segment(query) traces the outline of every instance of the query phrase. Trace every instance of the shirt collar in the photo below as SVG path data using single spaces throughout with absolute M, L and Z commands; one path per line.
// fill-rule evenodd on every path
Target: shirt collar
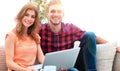
M 67 31 L 65 27 L 65 25 L 62 21 L 61 23 L 62 27 L 61 26 L 61 31 L 57 34 L 63 33 L 61 32 L 66 32 Z M 50 26 L 47 22 L 46 25 L 47 23 L 47 29 L 52 32 L 50 28 Z M 53 31 L 53 33 L 54 33 L 54 32 Z

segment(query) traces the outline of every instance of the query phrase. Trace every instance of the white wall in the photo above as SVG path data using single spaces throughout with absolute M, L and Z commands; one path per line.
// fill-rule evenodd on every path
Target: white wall
M 120 1 L 118 0 L 62 0 L 65 8 L 65 15 L 63 20 L 64 22 L 68 22 L 73 23 L 81 28 L 81 29 L 89 31 L 92 31 L 96 33 L 96 35 L 100 36 L 109 41 L 120 41 L 120 37 L 119 39 L 120 33 L 119 29 L 120 30 L 119 26 L 120 22 Z M 15 25 L 14 19 L 16 15 L 22 6 L 30 0 L 1 0 L 0 5 L 0 37 L 0 45 L 3 45 L 4 43 L 5 34 L 11 30 Z
M 65 7 L 65 15 L 64 19 L 66 19 L 63 21 L 67 22 L 71 22 L 75 24 L 81 28 L 81 29 L 89 31 L 92 31 L 96 33 L 96 35 L 100 36 L 107 40 L 111 42 L 116 41 L 120 42 L 120 26 L 119 28 L 120 20 L 120 1 L 118 0 L 62 0 L 66 2 L 64 3 Z
M 15 24 L 14 20 L 16 15 L 17 15 L 18 12 L 24 4 L 28 2 L 28 0 L 1 0 L 0 3 L 0 45 L 3 45 L 4 43 L 5 34 L 11 30 L 12 30 L 12 29 L 15 25 Z

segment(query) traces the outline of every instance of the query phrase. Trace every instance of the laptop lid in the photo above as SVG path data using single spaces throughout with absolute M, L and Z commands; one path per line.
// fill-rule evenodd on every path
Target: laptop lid
M 44 67 L 44 66 L 51 65 L 52 65 L 56 66 L 57 70 L 61 67 L 67 69 L 73 67 L 74 67 L 74 65 L 76 61 L 78 54 L 80 50 L 80 48 L 73 48 L 71 49 L 70 49 L 59 51 L 47 53 L 46 52 L 45 59 L 43 64 L 43 69 Z

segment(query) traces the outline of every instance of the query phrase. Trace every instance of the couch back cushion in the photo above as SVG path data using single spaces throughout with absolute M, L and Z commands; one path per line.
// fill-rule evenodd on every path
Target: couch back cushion
M 114 62 L 113 69 L 112 71 L 120 71 L 120 53 L 118 51 L 115 56 Z
M 6 63 L 5 58 L 5 48 L 2 46 L 0 46 L 0 71 L 7 71 Z
M 115 42 L 110 42 L 112 43 L 101 44 L 97 45 L 97 71 L 112 71 L 112 68 L 115 55 L 116 51 L 116 47 L 117 43 Z

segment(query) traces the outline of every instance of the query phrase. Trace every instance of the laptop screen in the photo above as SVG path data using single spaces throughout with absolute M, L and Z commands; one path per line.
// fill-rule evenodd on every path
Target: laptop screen
M 60 67 L 67 69 L 73 67 L 74 67 L 74 65 L 76 61 L 78 54 L 80 50 L 80 48 L 73 48 L 71 49 L 70 49 L 59 51 L 48 53 L 45 55 L 45 59 L 43 65 L 43 69 L 44 67 L 44 66 L 49 65 L 53 65 L 57 67 L 58 70 Z

